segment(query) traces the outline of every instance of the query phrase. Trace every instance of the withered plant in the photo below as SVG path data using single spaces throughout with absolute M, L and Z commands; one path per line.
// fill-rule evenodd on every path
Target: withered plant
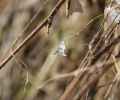
M 39 1 L 35 0 L 33 4 L 32 0 L 28 1 L 9 1 L 5 0 L 2 5 L 4 9 L 0 10 L 1 18 L 0 32 L 1 38 L 0 37 L 1 44 L 0 49 L 1 47 L 0 78 L 0 99 L 3 100 L 68 100 L 119 100 L 120 96 L 119 95 L 119 82 L 120 68 L 119 64 L 120 52 L 120 36 L 119 32 L 120 22 L 120 0 L 112 0 L 108 4 L 106 1 L 98 0 L 92 0 L 88 1 L 80 0 L 47 0 L 45 1 L 41 0 Z M 38 12 L 35 10 L 39 8 Z M 24 2 L 24 4 L 20 3 Z

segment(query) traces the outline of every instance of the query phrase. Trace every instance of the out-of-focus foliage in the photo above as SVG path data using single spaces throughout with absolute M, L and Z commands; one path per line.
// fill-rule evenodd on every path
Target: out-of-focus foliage
M 65 40 L 67 38 L 76 33 L 86 24 L 93 18 L 98 15 L 104 12 L 105 5 L 107 5 L 107 0 L 79 0 L 83 7 L 83 14 L 75 13 L 67 19 L 65 15 L 65 4 L 63 5 L 55 16 L 52 25 L 50 29 L 50 33 L 48 37 L 46 37 L 47 27 L 45 27 L 18 52 L 15 56 L 21 60 L 19 63 L 25 70 L 26 68 L 21 62 L 24 62 L 27 66 L 29 73 L 29 81 L 26 86 L 26 90 L 24 93 L 24 87 L 26 80 L 26 75 L 27 75 L 26 71 L 22 70 L 18 64 L 15 60 L 15 58 L 12 58 L 0 71 L 0 100 L 58 100 L 65 90 L 73 78 L 74 75 L 72 76 L 60 78 L 54 78 L 50 83 L 46 84 L 41 88 L 40 87 L 43 82 L 56 75 L 69 73 L 75 71 L 79 66 L 85 55 L 88 50 L 88 45 L 93 36 L 97 31 L 102 21 L 101 22 L 102 17 L 92 23 L 78 36 L 71 38 L 65 42 L 66 49 L 64 51 L 67 56 L 56 55 L 52 57 L 51 56 L 58 48 L 61 41 Z M 1 62 L 7 51 L 28 23 L 37 12 L 43 5 L 45 1 L 43 0 L 1 0 L 0 3 L 0 54 Z M 15 45 L 13 49 L 17 47 L 35 28 L 50 12 L 59 0 L 49 0 L 45 7 L 42 11 L 28 28 L 20 38 L 16 45 Z M 109 82 L 113 79 L 113 72 L 109 71 L 106 75 L 102 77 L 98 84 Z M 95 96 L 96 100 L 103 100 L 104 95 L 106 91 L 105 90 L 109 87 L 104 87 L 106 88 L 101 88 Z M 84 80 L 80 85 L 81 88 L 83 83 L 88 80 Z M 13 51 L 11 50 L 6 56 L 10 54 Z

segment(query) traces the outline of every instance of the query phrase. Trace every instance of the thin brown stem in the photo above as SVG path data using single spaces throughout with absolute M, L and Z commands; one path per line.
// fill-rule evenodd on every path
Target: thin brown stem
M 91 86 L 97 81 L 98 81 L 101 76 L 110 68 L 111 68 L 112 64 L 113 65 L 115 64 L 113 62 L 109 63 L 105 64 L 105 65 L 97 74 L 95 73 L 93 77 L 92 75 L 92 77 L 89 81 L 88 83 L 87 81 L 87 85 L 86 83 L 82 89 L 80 89 L 80 90 L 76 96 L 74 100 L 80 100 L 82 97 L 86 92 L 87 91 L 88 91 Z
M 73 35 L 64 40 L 65 41 L 66 41 L 73 37 L 77 35 L 81 35 L 79 34 L 85 29 L 86 29 L 87 26 L 100 17 L 104 15 L 105 14 L 102 14 L 98 16 L 89 21 L 80 31 Z

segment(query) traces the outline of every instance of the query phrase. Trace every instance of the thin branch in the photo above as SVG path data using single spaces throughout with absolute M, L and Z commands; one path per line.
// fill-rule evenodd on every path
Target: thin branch
M 28 37 L 26 37 L 26 39 L 13 51 L 14 56 L 25 44 L 26 46 L 26 43 L 30 41 L 43 27 L 47 24 L 50 18 L 53 18 L 58 11 L 59 9 L 63 4 L 66 0 L 59 0 L 59 1 L 51 12 L 48 16 L 48 17 L 45 18 L 41 24 L 39 24 L 37 28 L 32 31 Z M 11 53 L 8 57 L 1 62 L 0 63 L 0 70 L 13 56 Z
M 112 90 L 113 84 L 111 84 L 108 89 L 104 97 L 105 100 L 107 99 L 110 92 Z M 118 73 L 117 73 L 112 82 L 115 82 L 118 76 Z
M 73 35 L 64 40 L 65 41 L 66 41 L 75 36 L 80 35 L 81 32 L 85 29 L 86 29 L 87 26 L 100 17 L 104 15 L 105 14 L 100 14 L 102 15 L 99 15 L 88 22 L 80 31 Z
M 110 82 L 105 84 L 98 87 L 97 87 L 96 91 L 97 90 L 104 87 L 115 83 L 117 81 L 112 81 L 114 82 Z
M 89 86 L 90 87 L 97 81 L 98 81 L 101 76 L 110 68 L 111 68 L 112 64 L 113 65 L 115 64 L 112 62 L 110 62 L 106 64 L 105 65 L 97 74 L 95 73 L 93 77 L 92 75 L 92 77 L 89 81 L 88 83 L 87 81 L 87 85 L 86 83 L 82 89 L 80 89 L 80 90 L 76 96 L 74 100 L 80 100 L 82 97 L 86 92 L 87 91 L 89 90 Z
M 82 72 L 87 71 L 91 73 L 95 70 L 97 69 L 93 67 L 91 68 L 83 68 L 83 69 L 79 71 L 80 70 L 76 70 L 76 71 L 64 74 L 62 74 L 56 75 L 45 81 L 38 86 L 38 89 L 40 89 L 47 84 L 52 81 L 55 80 L 62 78 L 64 78 L 74 76 L 75 77 L 78 73 Z

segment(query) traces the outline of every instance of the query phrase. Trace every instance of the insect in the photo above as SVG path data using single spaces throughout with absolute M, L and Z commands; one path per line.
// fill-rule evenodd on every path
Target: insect
M 62 56 L 67 56 L 64 54 L 65 46 L 64 41 L 62 41 L 59 46 L 58 50 L 52 55 L 50 56 L 52 56 L 56 54 L 58 54 Z
M 83 11 L 83 9 L 81 3 L 77 0 L 67 0 L 66 5 L 66 14 L 67 20 L 71 14 L 72 15 L 73 12 L 78 12 L 82 13 Z

